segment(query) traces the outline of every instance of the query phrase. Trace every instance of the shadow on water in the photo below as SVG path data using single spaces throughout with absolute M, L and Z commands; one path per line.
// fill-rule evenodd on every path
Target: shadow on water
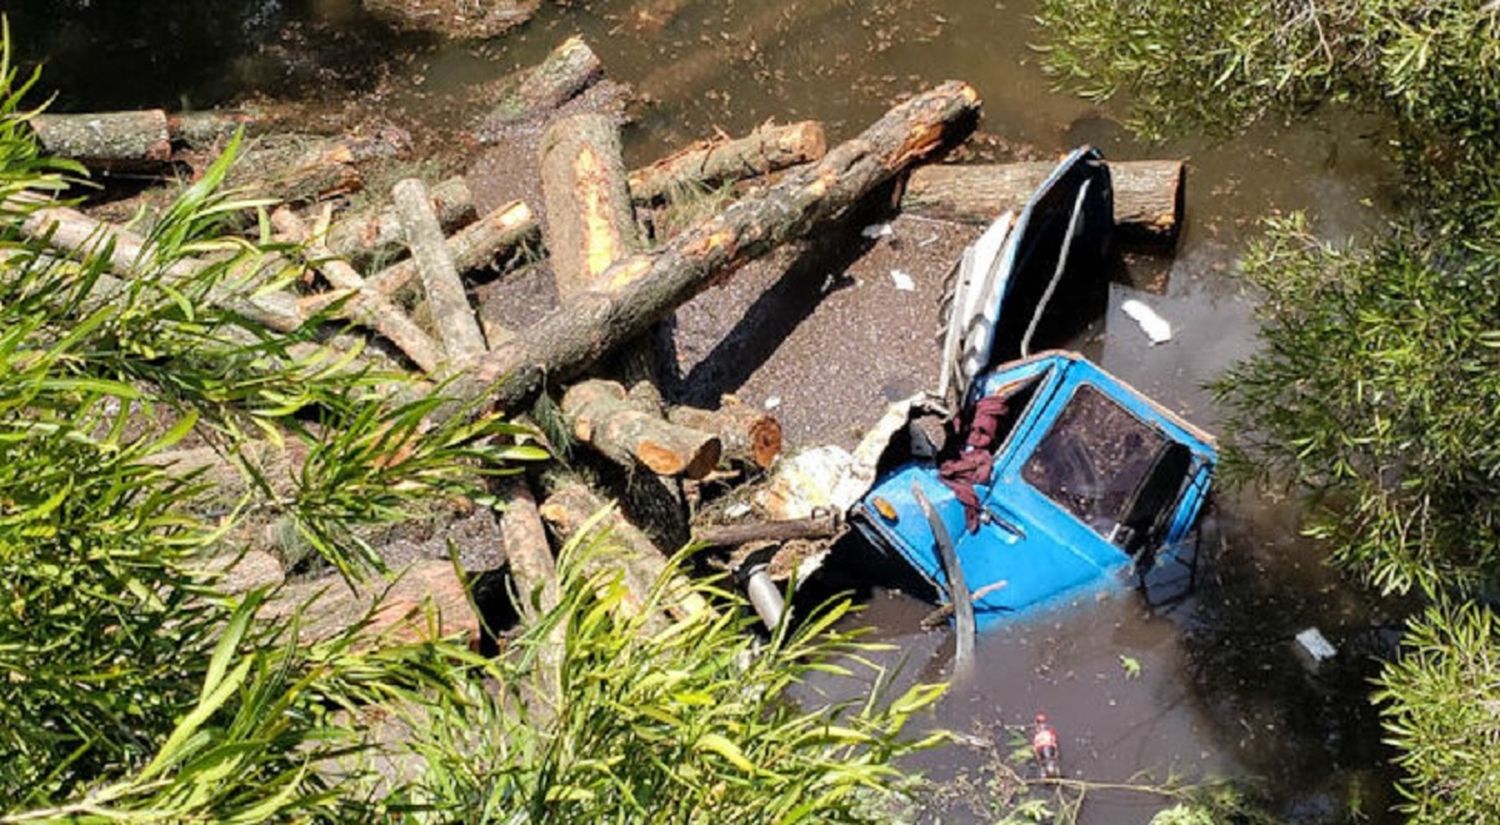
M 1291 124 L 1267 123 L 1232 141 L 1186 140 L 1163 146 L 1138 144 L 1118 123 L 1119 112 L 1055 92 L 1036 64 L 1030 1 L 684 0 L 677 15 L 650 28 L 638 25 L 638 0 L 603 0 L 566 7 L 548 2 L 530 26 L 492 43 L 439 44 L 427 38 L 394 34 L 359 11 L 358 0 L 139 0 L 13 0 L 6 9 L 23 60 L 47 59 L 46 87 L 60 91 L 56 108 L 205 107 L 260 93 L 363 104 L 441 125 L 468 124 L 483 105 L 462 92 L 534 62 L 568 34 L 586 35 L 615 79 L 634 84 L 646 101 L 626 135 L 628 160 L 636 165 L 716 130 L 742 134 L 766 119 L 822 119 L 833 141 L 849 136 L 905 92 L 949 78 L 966 78 L 982 93 L 987 118 L 972 157 L 1004 159 L 1019 145 L 1044 158 L 1086 140 L 1114 158 L 1188 157 L 1187 225 L 1173 258 L 1131 259 L 1129 277 L 1117 279 L 1083 349 L 1102 366 L 1201 426 L 1213 428 L 1218 415 L 1202 385 L 1256 347 L 1253 297 L 1235 276 L 1236 258 L 1262 217 L 1277 210 L 1308 209 L 1328 237 L 1346 237 L 1378 225 L 1396 204 L 1379 122 L 1334 106 Z M 1391 637 L 1384 625 L 1400 612 L 1374 603 L 1322 565 L 1319 548 L 1300 538 L 1296 508 L 1249 491 L 1222 497 L 1205 539 L 1202 580 L 1191 599 L 1151 611 L 1129 587 L 1087 598 L 1023 625 L 999 628 L 980 639 L 978 672 L 953 690 L 925 723 L 988 736 L 1045 709 L 1058 725 L 1067 774 L 1102 781 L 1230 776 L 1257 781 L 1290 820 L 1340 822 L 1354 806 L 1383 822 L 1390 793 L 1367 681 Z M 883 664 L 907 663 L 896 685 L 944 676 L 952 649 L 947 631 L 920 631 L 922 583 L 895 573 L 852 579 L 829 574 L 900 569 L 851 539 L 840 546 L 811 598 L 850 588 L 868 607 L 854 620 L 897 648 Z M 834 301 L 810 293 L 824 270 L 861 253 L 832 246 L 793 265 L 809 277 L 785 277 L 711 354 L 719 379 L 690 370 L 684 385 L 742 385 L 783 334 L 806 330 L 808 308 Z M 1160 800 L 1100 793 L 1084 808 L 1084 822 L 1145 822 Z M 1309 674 L 1292 654 L 1292 634 L 1315 624 L 1342 651 L 1334 669 Z M 917 765 L 940 782 L 983 771 L 989 753 L 954 747 L 925 755 Z M 1173 341 L 1153 348 L 1118 308 L 1125 297 L 1141 297 L 1173 324 Z M 806 372 L 808 383 L 868 379 L 868 367 L 827 363 Z M 926 800 L 928 821 L 979 820 L 962 800 Z M 790 419 L 798 402 L 827 406 L 826 392 L 776 388 Z M 832 679 L 807 686 L 810 695 L 851 696 L 859 687 Z M 884 271 L 840 297 L 887 294 Z M 1127 287 L 1165 275 L 1165 291 L 1144 296 Z M 934 283 L 942 273 L 913 272 L 920 284 Z

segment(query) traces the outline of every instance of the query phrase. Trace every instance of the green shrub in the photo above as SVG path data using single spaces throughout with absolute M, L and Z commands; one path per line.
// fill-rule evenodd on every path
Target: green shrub
M 1407 801 L 1402 807 L 1414 823 L 1451 824 L 1492 822 L 1500 807 L 1500 702 L 1500 619 L 1491 608 L 1469 605 L 1432 607 L 1423 617 L 1409 624 L 1398 660 L 1385 665 L 1376 692 L 1389 742 L 1400 749 L 1396 761 L 1406 775 L 1398 788 Z

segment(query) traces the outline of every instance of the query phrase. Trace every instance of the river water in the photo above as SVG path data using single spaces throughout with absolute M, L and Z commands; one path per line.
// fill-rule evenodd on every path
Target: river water
M 1167 273 L 1166 292 L 1146 298 L 1175 328 L 1172 342 L 1155 348 L 1116 309 L 1126 289 L 1115 287 L 1108 314 L 1078 346 L 1108 369 L 1211 431 L 1219 416 L 1202 385 L 1255 347 L 1254 298 L 1235 277 L 1235 258 L 1262 215 L 1307 209 L 1328 238 L 1341 238 L 1377 225 L 1393 209 L 1393 169 L 1381 158 L 1381 124 L 1339 108 L 1320 109 L 1290 124 L 1266 123 L 1231 141 L 1192 139 L 1157 147 L 1136 143 L 1117 121 L 1123 112 L 1055 92 L 1038 66 L 1030 2 L 983 0 L 607 0 L 546 8 L 524 29 L 488 44 L 441 44 L 422 36 L 392 34 L 362 14 L 352 0 L 292 0 L 108 3 L 5 2 L 22 57 L 48 57 L 47 82 L 64 110 L 141 106 L 208 107 L 251 94 L 361 100 L 428 122 L 438 134 L 477 115 L 453 92 L 535 62 L 567 34 L 584 33 L 614 78 L 632 84 L 644 100 L 626 136 L 631 161 L 643 162 L 717 130 L 740 134 L 767 119 L 820 118 L 834 141 L 854 133 L 903 93 L 953 77 L 978 87 L 986 109 L 980 153 L 1003 157 L 1018 144 L 1045 155 L 1088 141 L 1115 158 L 1188 157 L 1187 225 L 1173 257 L 1131 259 L 1131 267 Z M 1040 620 L 983 635 L 976 674 L 954 688 L 925 725 L 949 728 L 976 738 L 924 756 L 917 765 L 941 783 L 942 793 L 917 800 L 920 819 L 932 821 L 988 821 L 986 782 L 1010 747 L 1004 731 L 1045 710 L 1060 730 L 1065 774 L 1097 781 L 1236 778 L 1256 783 L 1289 821 L 1337 822 L 1360 812 L 1381 823 L 1391 794 L 1374 716 L 1367 699 L 1372 654 L 1390 641 L 1385 610 L 1321 565 L 1318 550 L 1298 535 L 1297 509 L 1274 489 L 1225 493 L 1205 526 L 1198 588 L 1173 606 L 1151 609 L 1132 591 L 1066 608 Z M 897 648 L 878 660 L 905 680 L 947 678 L 948 634 L 915 629 L 928 608 L 891 582 L 851 582 L 869 601 L 857 622 Z M 1141 823 L 1165 803 L 1149 795 L 1104 790 L 1090 795 L 1081 822 Z M 1343 651 L 1339 668 L 1313 677 L 1293 657 L 1291 636 L 1316 625 Z M 852 687 L 832 681 L 815 689 L 834 697 L 850 695 Z

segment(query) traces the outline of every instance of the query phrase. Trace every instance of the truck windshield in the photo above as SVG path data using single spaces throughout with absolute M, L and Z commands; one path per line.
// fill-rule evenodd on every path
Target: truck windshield
M 1109 539 L 1166 441 L 1163 435 L 1093 387 L 1085 383 L 1078 388 L 1021 471 L 1024 480 L 1100 534 Z

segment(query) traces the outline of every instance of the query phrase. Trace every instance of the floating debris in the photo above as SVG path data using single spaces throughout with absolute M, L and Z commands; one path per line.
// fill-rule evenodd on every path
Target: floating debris
M 1160 344 L 1170 340 L 1172 336 L 1172 329 L 1170 323 L 1154 311 L 1151 307 L 1136 299 L 1127 299 L 1121 305 L 1122 311 L 1129 317 L 1137 323 L 1150 340 L 1152 345 Z

